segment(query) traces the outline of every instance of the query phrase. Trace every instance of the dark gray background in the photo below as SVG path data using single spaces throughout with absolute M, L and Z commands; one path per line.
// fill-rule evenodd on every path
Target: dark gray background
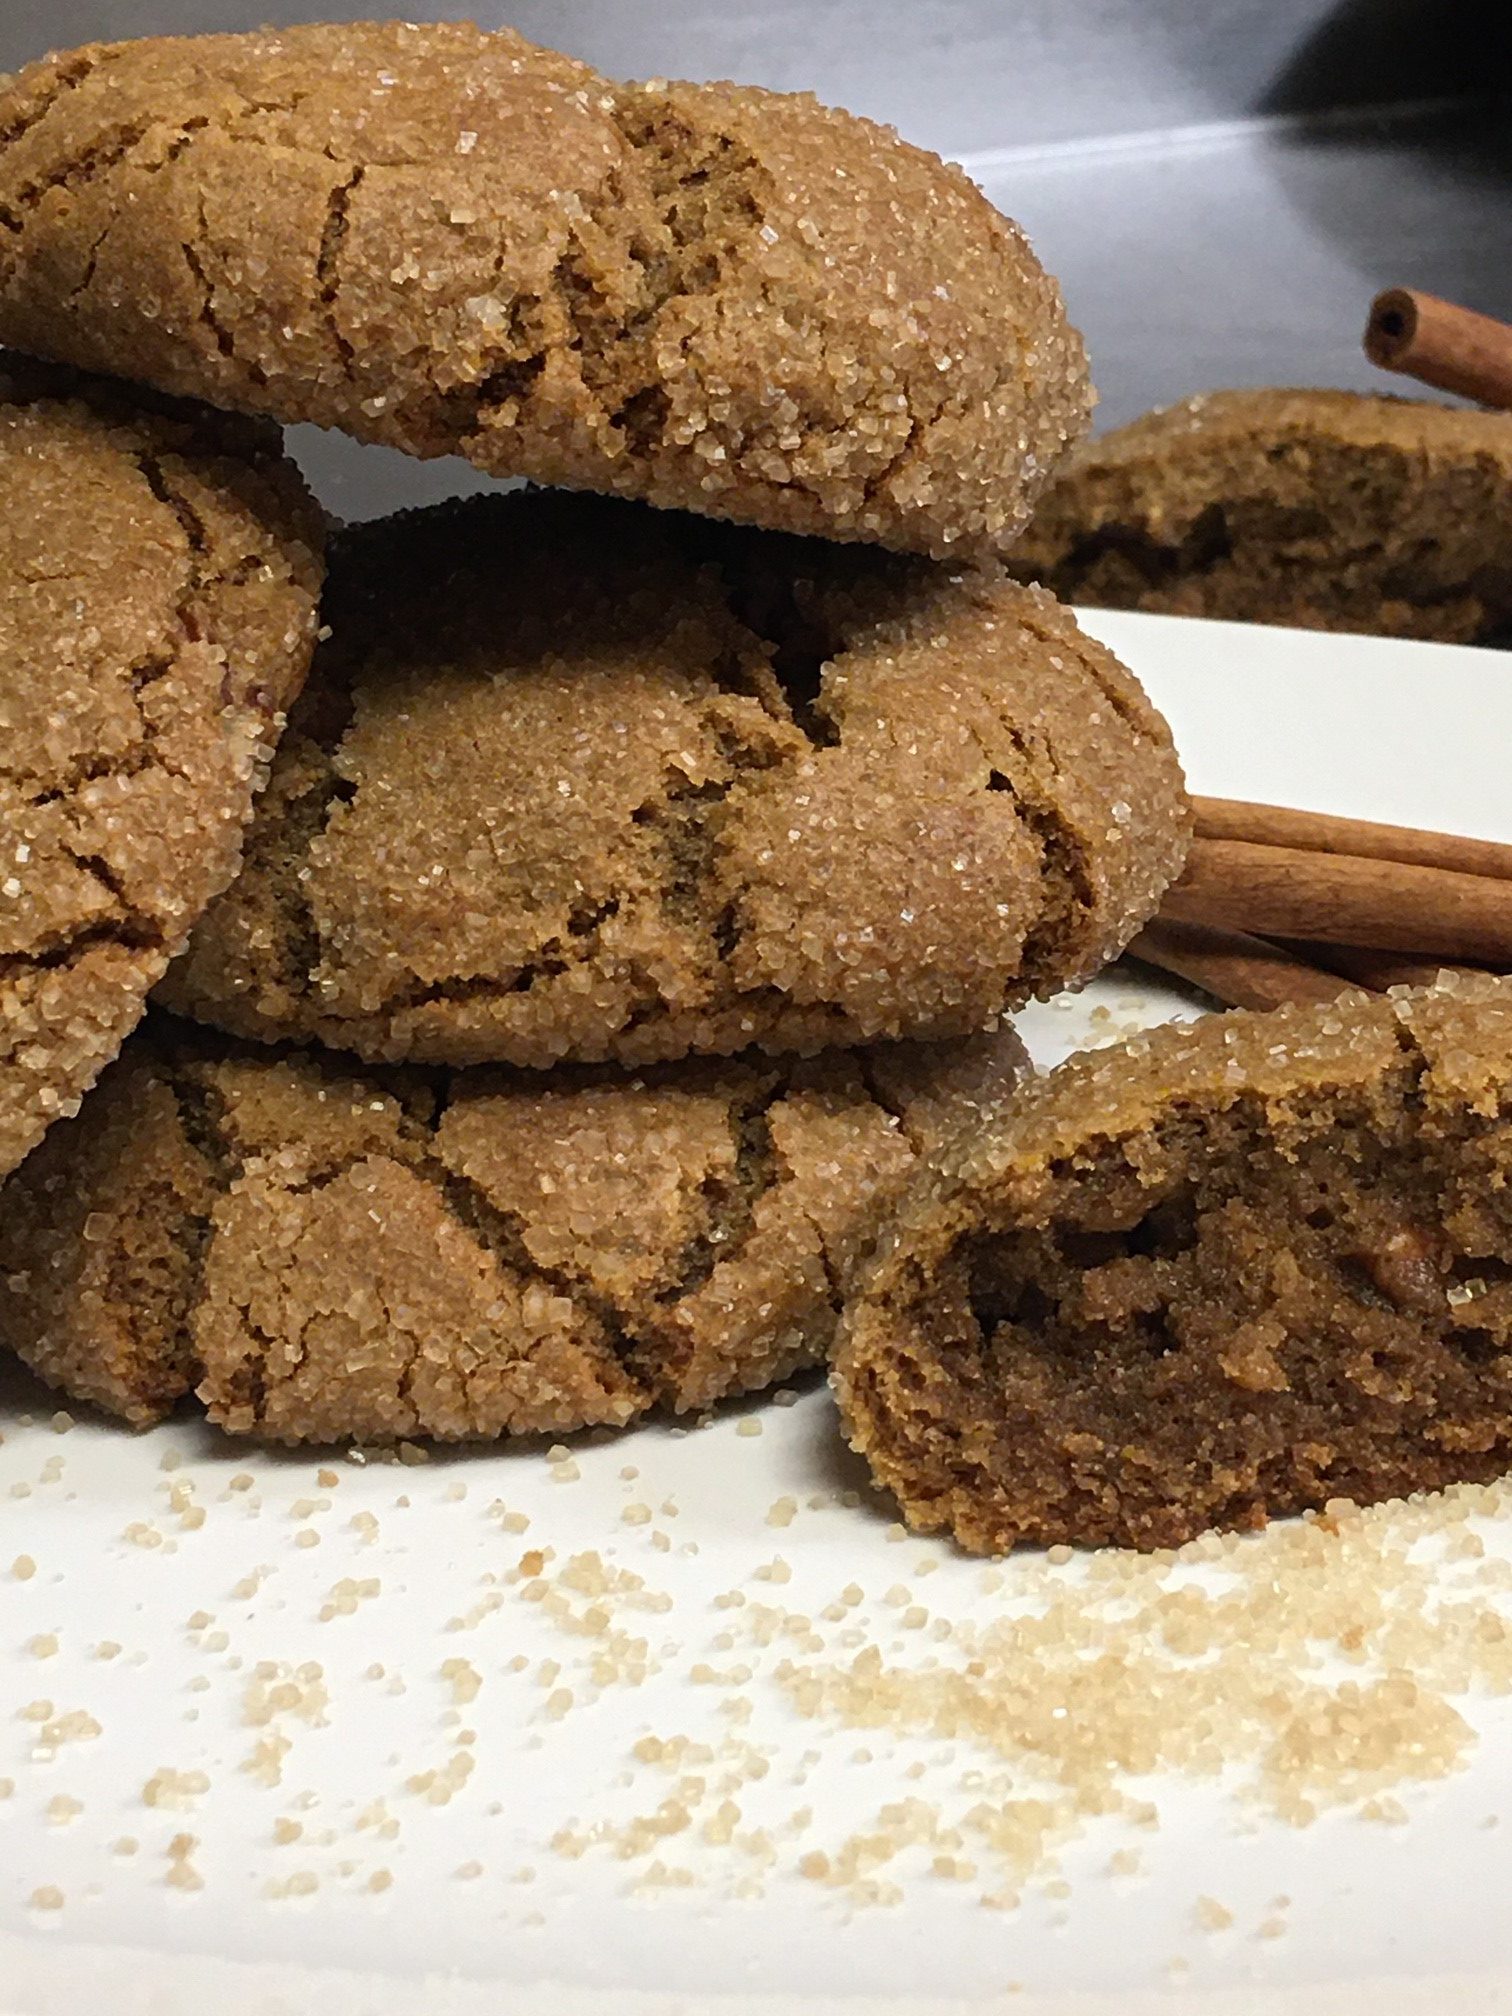
M 1358 351 L 1369 296 L 1392 281 L 1420 285 L 1512 318 L 1512 0 L 748 0 L 746 5 L 703 0 L 478 0 L 474 6 L 405 8 L 411 18 L 471 18 L 512 25 L 620 75 L 724 76 L 817 94 L 896 124 L 911 138 L 965 162 L 995 201 L 1027 227 L 1090 340 L 1104 426 L 1194 389 L 1225 383 L 1381 384 Z M 278 4 L 278 0 L 0 0 L 0 69 L 81 40 L 361 16 L 373 8 Z M 460 464 L 415 465 L 298 429 L 296 447 L 335 509 L 353 516 L 471 485 Z

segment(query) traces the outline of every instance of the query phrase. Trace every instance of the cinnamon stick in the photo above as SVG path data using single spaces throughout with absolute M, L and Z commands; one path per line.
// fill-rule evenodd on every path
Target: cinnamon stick
M 1423 383 L 1497 408 L 1512 407 L 1512 326 L 1427 293 L 1399 287 L 1380 293 L 1372 304 L 1363 340 L 1367 357 L 1381 368 L 1413 377 Z
M 1346 991 L 1350 983 L 1264 940 L 1245 933 L 1161 916 L 1146 927 L 1127 949 L 1132 957 L 1203 989 L 1227 1006 L 1268 1010 L 1284 1005 L 1327 1003 Z
M 1283 949 L 1296 956 L 1314 959 L 1329 971 L 1371 991 L 1384 992 L 1395 986 L 1432 986 L 1445 972 L 1461 975 L 1483 970 L 1435 959 L 1415 959 L 1400 953 L 1335 943 L 1307 944 L 1282 940 Z
M 1204 838 L 1237 840 L 1260 844 L 1376 859 L 1512 880 L 1512 845 L 1435 832 L 1251 802 L 1199 796 L 1193 798 L 1196 835 Z
M 1184 875 L 1167 894 L 1163 915 L 1276 937 L 1340 942 L 1512 969 L 1512 883 L 1493 877 L 1359 856 L 1314 852 L 1227 839 L 1199 838 L 1193 843 Z

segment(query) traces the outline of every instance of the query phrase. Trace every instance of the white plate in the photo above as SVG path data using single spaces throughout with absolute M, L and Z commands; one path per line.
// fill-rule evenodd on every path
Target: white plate
M 1512 1728 L 1506 1703 L 1471 1695 L 1452 1704 L 1468 1723 L 1442 1782 L 1388 1741 L 1379 1785 L 1409 1816 L 1392 1826 L 1337 1809 L 1298 1829 L 1241 1797 L 1255 1747 L 1217 1782 L 1166 1768 L 1131 1788 L 1158 1808 L 1159 1828 L 1082 1815 L 1009 1912 L 980 1903 L 1006 1879 L 965 1816 L 1043 1787 L 1021 1757 L 1009 1766 L 970 1725 L 855 1730 L 830 1708 L 798 1713 L 783 1662 L 832 1674 L 875 1641 L 889 1670 L 955 1668 L 968 1655 L 934 1630 L 1079 1607 L 1084 1566 L 1016 1556 L 994 1586 L 983 1565 L 890 1532 L 890 1513 L 864 1496 L 821 1386 L 788 1407 L 732 1408 L 698 1433 L 652 1427 L 576 1450 L 577 1481 L 555 1481 L 539 1450 L 505 1450 L 411 1467 L 331 1465 L 228 1447 L 186 1419 L 135 1438 L 93 1423 L 55 1434 L 39 1390 L 12 1376 L 0 1394 L 0 1773 L 15 1789 L 0 1805 L 0 2008 L 16 2016 L 202 2016 L 596 2012 L 1045 2009 L 1124 2013 L 1175 2001 L 1222 2011 L 1404 2011 L 1504 2007 L 1512 1974 L 1512 1830 L 1483 1824 L 1507 1805 Z M 1090 623 L 1134 665 L 1174 724 L 1195 787 L 1512 838 L 1504 760 L 1512 739 L 1512 662 L 1498 654 L 1101 614 Z M 1371 1581 L 1320 1533 L 1324 1565 L 1297 1569 L 1295 1525 L 1243 1543 L 1247 1612 L 1224 1686 L 1281 1674 L 1261 1721 L 1348 1703 L 1333 1665 L 1298 1671 L 1262 1648 L 1266 1577 L 1323 1575 L 1325 1609 Z M 909 1798 L 972 1838 L 964 1849 L 913 1848 L 874 1872 L 900 1899 L 870 1906 L 799 1871 Z M 1117 971 L 1080 998 L 1035 1010 L 1024 1025 L 1042 1063 L 1116 1026 L 1191 1010 L 1184 998 Z M 679 1775 L 632 1754 L 646 1736 L 705 1742 L 714 1758 L 683 1765 L 691 1823 L 630 1860 L 601 1844 L 572 1860 L 551 1845 L 563 1829 L 656 1814 Z M 1442 1597 L 1494 1607 L 1483 1562 L 1460 1559 L 1389 1601 L 1393 1630 Z M 320 1666 L 326 1707 L 259 1705 L 256 1662 Z M 1136 1690 L 1170 1671 L 1087 1595 L 1095 1649 L 1131 1659 Z M 208 1781 L 178 1809 L 144 1803 L 143 1785 L 164 1768 Z M 551 1579 L 588 1552 L 619 1582 L 605 1598 Z M 100 1732 L 39 1747 L 41 1701 L 54 1719 L 84 1711 Z M 551 1550 L 546 1604 L 509 1578 L 533 1548 Z M 1361 1529 L 1378 1554 L 1410 1535 L 1414 1514 L 1399 1510 Z M 287 1741 L 275 1787 L 242 1767 L 271 1736 Z M 755 1605 L 814 1620 L 754 1643 Z M 622 1674 L 638 1638 L 649 1669 L 641 1683 L 589 1671 L 596 1653 Z M 1512 1515 L 1481 1521 L 1493 1558 L 1512 1551 Z M 1096 1746 L 1107 1731 L 1071 1688 L 1072 1725 Z M 169 1886 L 177 1835 L 201 1888 Z M 839 1623 L 820 1614 L 852 1582 L 865 1594 Z M 969 1880 L 932 1873 L 937 1852 L 979 1865 Z M 1230 1930 L 1202 1927 L 1200 1895 L 1234 1913 Z M 1035 1682 L 1039 1705 L 1069 1682 L 1063 1661 Z M 456 1790 L 432 1804 L 422 1774 L 451 1769 Z M 570 1628 L 598 1601 L 610 1640 Z M 1110 1857 L 1133 1848 L 1139 1873 L 1110 1875 Z M 786 1527 L 766 1523 L 784 1496 L 800 1508 Z M 741 1818 L 717 1818 L 728 1773 Z M 647 1888 L 654 1860 L 687 1878 Z M 1175 1577 L 1213 1590 L 1212 1570 L 1181 1568 Z M 886 1599 L 901 1585 L 928 1621 Z M 781 1555 L 790 1581 L 758 1574 Z M 63 1908 L 33 1907 L 47 1885 Z

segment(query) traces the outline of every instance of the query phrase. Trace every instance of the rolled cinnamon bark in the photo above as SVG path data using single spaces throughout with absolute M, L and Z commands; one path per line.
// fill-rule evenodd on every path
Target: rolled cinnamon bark
M 1435 985 L 1445 973 L 1462 978 L 1473 974 L 1484 977 L 1481 969 L 1439 959 L 1416 958 L 1400 953 L 1336 943 L 1282 941 L 1282 949 L 1292 956 L 1313 959 L 1330 972 L 1370 991 L 1383 993 L 1396 986 L 1421 987 Z
M 1199 923 L 1162 917 L 1150 923 L 1128 948 L 1130 956 L 1202 989 L 1227 1006 L 1267 1010 L 1285 1005 L 1326 1002 L 1349 990 L 1349 982 L 1270 942 L 1245 933 Z
M 1512 326 L 1427 293 L 1399 287 L 1380 293 L 1373 302 L 1363 339 L 1367 356 L 1381 368 L 1407 375 L 1428 385 L 1498 408 L 1512 407 Z
M 1316 852 L 1224 839 L 1200 838 L 1193 842 L 1184 874 L 1164 899 L 1163 916 L 1292 939 L 1335 941 L 1506 969 L 1512 966 L 1512 883 L 1493 877 L 1364 857 Z
M 1198 837 L 1369 858 L 1512 880 L 1512 845 L 1292 808 L 1220 798 L 1193 796 L 1194 830 Z

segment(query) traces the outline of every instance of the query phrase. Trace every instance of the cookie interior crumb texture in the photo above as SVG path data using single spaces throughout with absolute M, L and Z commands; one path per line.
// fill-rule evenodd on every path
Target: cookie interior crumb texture
M 620 85 L 515 35 L 458 24 L 352 24 L 91 46 L 33 64 L 0 91 L 0 339 L 288 422 L 312 420 L 425 457 L 461 451 L 487 472 L 604 490 L 786 529 L 941 553 L 1011 538 L 1065 447 L 1083 431 L 1090 402 L 1083 348 L 1025 238 L 961 173 L 878 126 L 803 98 L 721 85 Z
M 1013 570 L 1080 604 L 1459 642 L 1486 638 L 1512 623 L 1512 563 L 1505 531 L 1512 508 L 1512 421 L 1505 415 L 1394 398 L 1324 390 L 1249 390 L 1207 393 L 1146 415 L 1086 446 L 1048 490 L 1012 560 Z
M 195 1383 L 213 1421 L 232 1432 L 281 1441 L 463 1439 L 624 1423 L 656 1404 L 689 1411 L 824 1359 L 849 1274 L 910 1174 L 956 1124 L 988 1114 L 1010 1090 L 1023 1052 L 1009 1031 L 943 1050 L 903 1045 L 800 1062 L 697 1062 L 631 1079 L 600 1071 L 544 1078 L 405 1072 L 360 1075 L 342 1059 L 248 1049 L 162 1022 L 139 1033 L 75 1119 L 60 1126 L 6 1188 L 0 1207 L 0 1338 L 53 1384 L 139 1424 L 158 1417 Z
M 1168 1546 L 1210 1526 L 1246 1526 L 1339 1496 L 1365 1501 L 1498 1474 L 1512 1451 L 1505 1365 L 1512 1311 L 1512 1226 L 1507 1187 L 1512 983 L 1463 979 L 1429 991 L 1272 1013 L 1219 1015 L 1078 1059 L 1026 1088 L 912 1200 L 843 1329 L 835 1375 L 851 1438 L 920 1530 L 948 1530 L 971 1549 L 1001 1551 L 1019 1539 Z
M 247 817 L 284 709 L 298 689 L 313 650 L 322 538 L 321 519 L 270 428 L 19 359 L 0 359 L 0 468 L 6 500 L 0 519 L 0 1176 L 14 1168 L 58 1115 L 69 1112 L 140 1016 L 147 995 L 207 901 L 232 878 Z
M 254 1039 L 315 1038 L 375 1059 L 547 1066 L 561 1058 L 646 1061 L 680 1055 L 977 1032 L 1014 1004 L 1083 980 L 1118 952 L 1151 912 L 1184 856 L 1189 814 L 1168 730 L 1125 669 L 1048 598 L 988 569 L 951 573 L 930 562 L 748 530 L 561 492 L 479 497 L 353 529 L 336 542 L 327 610 L 334 632 L 280 748 L 238 883 L 205 919 L 161 997 L 173 1008 Z

